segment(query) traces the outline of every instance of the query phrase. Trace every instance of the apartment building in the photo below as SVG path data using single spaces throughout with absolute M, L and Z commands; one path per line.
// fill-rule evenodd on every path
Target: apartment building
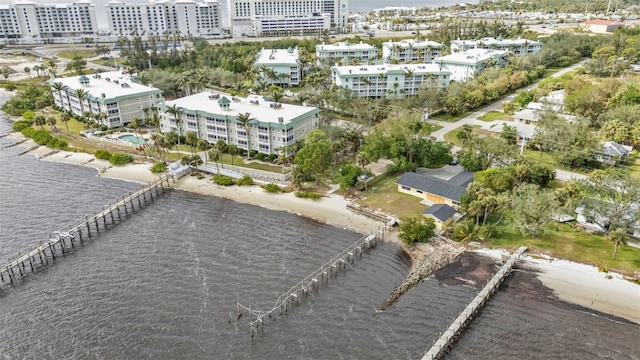
M 345 60 L 351 62 L 358 61 L 356 62 L 366 63 L 377 60 L 378 54 L 378 49 L 371 45 L 362 42 L 358 43 L 351 43 L 347 41 L 333 44 L 322 44 L 316 46 L 316 56 L 318 64 L 320 65 L 324 63 L 327 64 L 332 65 L 336 62 L 342 62 L 346 65 Z
M 332 81 L 336 86 L 340 86 L 351 90 L 354 96 L 360 97 L 383 98 L 400 98 L 417 94 L 420 89 L 427 88 L 443 88 L 449 85 L 451 78 L 451 72 L 442 69 L 438 64 L 390 64 L 367 66 L 337 66 L 332 68 Z
M 502 65 L 506 63 L 507 51 L 496 50 L 472 49 L 462 52 L 458 52 L 437 58 L 433 61 L 444 70 L 451 73 L 451 80 L 461 82 L 474 78 L 482 73 L 485 68 L 494 65 Z
M 396 42 L 390 41 L 382 44 L 382 55 L 384 63 L 400 64 L 409 63 L 427 63 L 432 61 L 437 57 L 441 56 L 445 46 L 439 43 L 427 40 L 422 41 L 416 40 L 403 40 Z
M 94 114 L 102 113 L 106 114 L 105 118 L 99 120 L 99 124 L 111 127 L 117 127 L 127 125 L 134 117 L 145 118 L 144 109 L 163 103 L 162 90 L 134 82 L 131 78 L 120 71 L 114 71 L 85 76 L 86 75 L 51 79 L 49 83 L 55 104 L 78 115 L 82 115 L 86 112 Z M 56 83 L 61 83 L 62 87 L 58 91 Z
M 111 32 L 118 35 L 152 35 L 177 34 L 204 37 L 216 37 L 222 35 L 222 19 L 220 3 L 216 0 L 203 0 L 199 2 L 188 0 L 177 0 L 172 2 L 164 0 L 142 4 L 124 3 L 116 0 L 112 0 L 105 5 L 109 27 Z
M 254 24 L 259 16 L 262 19 L 258 23 L 267 21 L 264 19 L 269 19 L 272 27 L 276 19 L 289 18 L 321 17 L 324 14 L 328 14 L 330 21 L 330 28 L 338 28 L 346 26 L 348 11 L 348 0 L 283 0 L 275 1 L 253 0 L 228 0 L 228 19 L 233 37 L 250 36 L 258 36 L 260 29 L 254 30 Z M 300 23 L 299 26 L 305 25 L 310 26 L 311 19 Z M 265 36 L 278 36 L 271 33 L 261 32 Z
M 277 154 L 279 149 L 287 145 L 292 145 L 297 141 L 305 138 L 308 133 L 319 126 L 319 112 L 318 108 L 270 102 L 259 96 L 254 96 L 247 98 L 241 98 L 222 93 L 212 92 L 204 92 L 166 102 L 159 106 L 160 112 L 160 130 L 164 133 L 172 131 L 184 134 L 188 131 L 195 131 L 199 137 L 214 145 L 218 140 L 222 140 L 229 145 L 235 145 L 244 150 L 251 150 L 266 154 Z M 249 131 L 238 122 L 237 115 L 248 113 L 253 120 L 250 122 Z M 174 105 L 182 109 L 177 123 L 174 115 L 165 110 Z
M 322 35 L 330 31 L 331 25 L 331 19 L 330 14 L 326 13 L 322 14 L 318 13 L 304 16 L 256 16 L 251 19 L 252 26 L 251 31 L 251 36 L 260 37 L 293 36 Z
M 43 39 L 77 37 L 96 34 L 98 30 L 96 21 L 94 4 L 87 0 L 80 0 L 75 3 L 59 4 L 40 4 L 28 1 L 23 1 L 11 4 L 0 4 L 0 38 L 9 39 Z
M 258 53 L 256 62 L 253 64 L 258 69 L 260 78 L 265 84 L 270 85 L 274 84 L 280 86 L 292 87 L 300 85 L 301 77 L 301 68 L 299 64 L 299 52 L 297 48 L 290 48 L 286 49 L 263 49 Z
M 488 37 L 477 40 L 452 40 L 450 47 L 452 52 L 466 51 L 472 49 L 487 49 L 508 51 L 516 56 L 538 54 L 542 49 L 542 43 L 538 41 L 523 39 L 505 39 L 499 38 Z

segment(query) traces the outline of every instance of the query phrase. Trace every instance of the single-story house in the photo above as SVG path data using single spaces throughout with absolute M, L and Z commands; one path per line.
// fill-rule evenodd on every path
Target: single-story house
M 586 208 L 584 205 L 580 205 L 575 209 L 576 217 L 576 222 L 577 224 L 600 233 L 605 233 L 606 229 L 602 226 L 608 227 L 608 220 L 600 216 L 596 216 L 596 218 L 592 218 L 585 212 Z M 640 220 L 639 220 L 632 223 L 628 230 L 629 237 L 630 236 L 640 239 Z M 606 206 L 606 202 L 603 201 L 603 206 Z M 627 219 L 632 220 L 631 217 Z
M 496 121 L 483 125 L 483 129 L 493 133 L 498 134 L 502 132 L 505 124 L 508 126 L 515 128 L 518 138 L 518 144 L 526 143 L 530 141 L 533 137 L 535 133 L 536 126 L 531 124 L 525 123 L 513 122 L 499 121 Z
M 415 196 L 434 204 L 446 204 L 455 208 L 459 205 L 461 195 L 466 192 L 467 185 L 473 181 L 473 172 L 463 171 L 446 180 L 442 179 L 426 174 L 420 174 L 413 172 L 407 172 L 400 176 L 397 182 L 399 192 Z
M 456 221 L 459 215 L 457 211 L 452 207 L 446 204 L 434 204 L 423 212 L 424 216 L 432 218 L 434 221 L 436 226 L 436 230 L 442 230 L 444 226 Z
M 539 103 L 530 103 L 527 108 L 516 112 L 513 116 L 514 120 L 514 123 L 519 123 L 528 124 L 537 123 L 542 113 L 545 109 L 546 105 Z M 577 118 L 574 116 L 560 113 L 556 112 L 558 116 L 565 119 L 570 123 L 574 122 Z
M 594 19 L 583 22 L 579 24 L 579 28 L 584 31 L 587 31 L 595 33 L 612 33 L 618 28 L 624 25 L 624 24 L 620 22 L 598 19 Z
M 600 162 L 612 165 L 614 165 L 622 159 L 627 157 L 632 153 L 633 147 L 631 146 L 620 144 L 614 141 L 609 141 L 600 143 L 601 149 L 595 153 L 595 159 Z

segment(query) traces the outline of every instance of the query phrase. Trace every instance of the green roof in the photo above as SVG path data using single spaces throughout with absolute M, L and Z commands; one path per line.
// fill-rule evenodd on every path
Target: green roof
M 218 104 L 229 104 L 231 103 L 229 99 L 228 99 L 224 96 L 223 95 L 220 99 L 219 101 L 218 99 Z

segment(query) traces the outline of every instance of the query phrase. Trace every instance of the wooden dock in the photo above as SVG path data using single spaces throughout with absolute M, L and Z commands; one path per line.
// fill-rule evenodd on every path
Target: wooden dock
M 500 269 L 474 298 L 433 345 L 423 357 L 422 360 L 430 360 L 442 358 L 465 329 L 469 325 L 490 299 L 502 282 L 511 272 L 513 267 L 520 257 L 528 248 L 522 246 L 510 256 Z
M 163 192 L 171 187 L 171 180 L 175 183 L 175 179 L 172 175 L 168 174 L 146 185 L 141 186 L 137 191 L 125 195 L 113 204 L 110 203 L 92 216 L 86 216 L 74 226 L 69 225 L 68 229 L 61 231 L 55 231 L 48 241 L 39 243 L 36 247 L 30 247 L 27 251 L 8 261 L 5 265 L 0 266 L 0 285 L 7 283 L 14 284 L 29 273 L 34 273 L 39 269 L 45 266 L 60 256 L 75 248 L 78 241 L 83 244 L 85 238 L 89 238 L 98 233 L 106 230 L 108 225 L 114 225 L 130 214 L 142 208 L 148 203 L 158 198 Z
M 297 283 L 284 293 L 279 296 L 275 304 L 271 309 L 266 311 L 253 309 L 237 302 L 237 316 L 238 320 L 243 314 L 243 311 L 247 312 L 250 320 L 249 324 L 251 337 L 257 333 L 258 328 L 263 328 L 265 318 L 270 317 L 274 313 L 278 311 L 280 315 L 287 313 L 288 309 L 293 303 L 298 304 L 307 294 L 309 290 L 318 289 L 321 282 L 327 281 L 332 274 L 337 275 L 340 269 L 345 269 L 349 262 L 353 263 L 356 257 L 360 257 L 365 249 L 369 249 L 377 245 L 377 240 L 384 238 L 384 231 L 380 230 L 377 235 L 370 235 L 364 236 L 341 252 L 302 280 Z

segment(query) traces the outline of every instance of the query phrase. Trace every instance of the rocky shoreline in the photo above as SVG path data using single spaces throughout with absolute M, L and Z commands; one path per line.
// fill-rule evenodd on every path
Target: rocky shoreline
M 411 271 L 403 282 L 394 289 L 390 295 L 380 307 L 380 311 L 384 311 L 392 305 L 405 293 L 413 288 L 426 278 L 432 275 L 438 270 L 452 262 L 465 251 L 464 246 L 442 237 L 437 237 L 429 243 L 416 245 L 420 249 L 404 249 L 412 256 L 412 262 Z

